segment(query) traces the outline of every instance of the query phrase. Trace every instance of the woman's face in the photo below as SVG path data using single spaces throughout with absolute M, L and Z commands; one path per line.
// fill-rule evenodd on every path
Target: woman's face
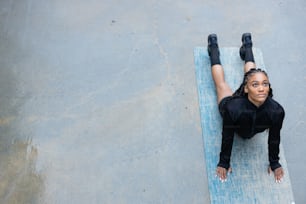
M 251 75 L 248 80 L 247 84 L 246 84 L 244 89 L 245 93 L 248 93 L 248 98 L 252 103 L 258 107 L 264 103 L 268 96 L 270 88 L 270 86 L 268 78 L 264 73 L 260 72 L 259 72 Z

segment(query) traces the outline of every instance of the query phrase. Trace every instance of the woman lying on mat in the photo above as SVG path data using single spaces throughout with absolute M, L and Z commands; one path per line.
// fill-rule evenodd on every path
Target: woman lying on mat
M 216 88 L 220 114 L 223 118 L 222 137 L 222 142 L 219 162 L 217 166 L 216 174 L 223 183 L 227 178 L 227 173 L 231 173 L 230 160 L 234 136 L 235 133 L 244 138 L 251 138 L 257 133 L 262 132 L 267 129 L 269 129 L 268 145 L 269 159 L 270 164 L 269 168 L 269 172 L 273 171 L 276 182 L 281 182 L 284 172 L 279 161 L 280 132 L 285 114 L 283 107 L 279 103 L 272 99 L 273 94 L 267 73 L 263 70 L 256 67 L 252 49 L 252 41 L 250 32 L 242 34 L 242 45 L 240 49 L 240 58 L 245 61 L 244 68 L 244 76 L 243 81 L 239 88 L 233 93 L 229 86 L 224 79 L 224 72 L 219 58 L 220 54 L 218 46 L 217 35 L 211 33 L 208 37 L 208 51 L 210 58 L 212 75 Z

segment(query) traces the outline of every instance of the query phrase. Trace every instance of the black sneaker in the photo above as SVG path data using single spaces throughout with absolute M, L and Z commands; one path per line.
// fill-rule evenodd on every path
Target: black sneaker
M 208 37 L 208 46 L 207 48 L 209 56 L 211 56 L 212 51 L 213 49 L 217 49 L 217 53 L 219 56 L 219 49 L 218 45 L 217 36 L 216 34 L 210 34 Z
M 248 48 L 252 48 L 252 42 L 251 33 L 244 33 L 242 36 L 242 46 L 240 47 L 240 51 L 239 51 L 241 59 L 244 60 L 245 60 L 245 49 Z

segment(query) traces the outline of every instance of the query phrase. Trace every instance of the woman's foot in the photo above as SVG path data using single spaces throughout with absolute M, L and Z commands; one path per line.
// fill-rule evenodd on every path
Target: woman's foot
M 242 60 L 245 60 L 246 48 L 252 48 L 252 43 L 253 45 L 252 40 L 251 33 L 244 33 L 242 36 L 242 46 L 240 48 L 240 56 Z
M 219 52 L 219 48 L 218 44 L 217 35 L 215 34 L 210 34 L 208 37 L 208 52 L 209 56 L 216 55 L 220 56 L 218 55 L 220 54 Z
M 219 48 L 218 44 L 217 35 L 215 34 L 210 34 L 208 37 L 208 46 L 207 48 L 211 63 L 211 66 L 216 65 L 221 65 Z

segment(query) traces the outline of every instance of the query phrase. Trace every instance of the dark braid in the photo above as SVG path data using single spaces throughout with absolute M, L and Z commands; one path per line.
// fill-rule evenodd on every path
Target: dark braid
M 264 74 L 268 77 L 267 73 L 263 70 L 259 68 L 254 68 L 250 69 L 248 72 L 247 71 L 244 75 L 243 81 L 238 89 L 234 92 L 233 96 L 237 97 L 242 96 L 247 96 L 247 93 L 244 92 L 244 88 L 248 81 L 250 76 L 256 73 L 259 73 L 260 72 Z M 273 97 L 273 93 L 270 83 L 269 85 L 269 95 L 267 96 Z

